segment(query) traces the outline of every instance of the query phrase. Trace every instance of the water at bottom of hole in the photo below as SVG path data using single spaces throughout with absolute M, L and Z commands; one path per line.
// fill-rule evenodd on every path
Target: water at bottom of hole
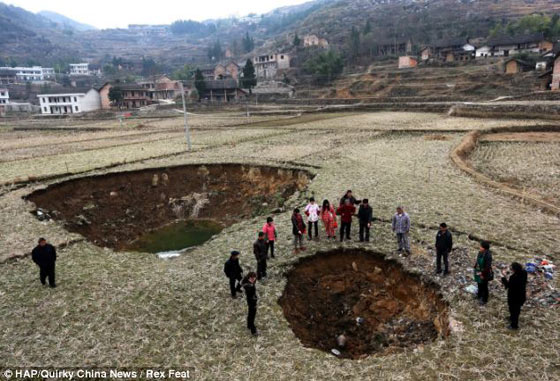
M 140 237 L 128 246 L 129 250 L 153 253 L 157 254 L 163 258 L 173 257 L 179 255 L 180 251 L 200 245 L 207 241 L 222 230 L 224 226 L 213 220 L 180 220 L 145 234 Z

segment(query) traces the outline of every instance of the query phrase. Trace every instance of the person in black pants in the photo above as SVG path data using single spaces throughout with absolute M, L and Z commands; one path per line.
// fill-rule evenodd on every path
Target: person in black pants
M 258 238 L 253 245 L 253 250 L 255 257 L 257 261 L 257 275 L 259 281 L 267 276 L 267 258 L 268 246 L 265 240 L 264 232 L 258 232 Z
M 341 216 L 340 237 L 341 243 L 345 239 L 350 240 L 351 229 L 352 219 L 356 211 L 355 205 L 351 204 L 350 199 L 346 199 L 343 205 L 339 206 L 337 210 L 337 214 Z
M 493 280 L 492 259 L 492 254 L 490 250 L 490 243 L 486 241 L 482 241 L 474 268 L 474 278 L 478 285 L 478 291 L 477 296 L 480 305 L 484 305 L 488 302 L 489 296 L 488 282 Z
M 363 199 L 358 211 L 359 227 L 359 238 L 360 242 L 364 242 L 364 240 L 369 243 L 370 237 L 370 230 L 373 217 L 372 214 L 372 209 L 370 205 L 368 199 Z
M 231 294 L 231 297 L 235 299 L 237 292 L 241 292 L 241 283 L 243 270 L 239 263 L 239 251 L 232 251 L 229 259 L 225 263 L 224 267 L 224 271 L 225 275 L 229 278 L 229 282 Z
M 438 232 L 436 236 L 436 241 L 435 245 L 436 249 L 436 273 L 439 274 L 442 272 L 441 263 L 443 257 L 444 267 L 444 276 L 449 273 L 449 269 L 448 254 L 452 251 L 453 243 L 452 235 L 447 226 L 446 223 L 441 223 Z
M 522 305 L 525 303 L 526 299 L 527 272 L 523 268 L 521 264 L 515 262 L 510 266 L 513 273 L 507 280 L 507 274 L 502 271 L 502 283 L 508 291 L 507 298 L 508 296 L 508 304 L 510 315 L 510 322 L 509 329 L 517 330 L 519 327 L 518 323 Z
M 251 272 L 243 279 L 242 284 L 247 298 L 248 310 L 247 323 L 247 327 L 251 332 L 252 336 L 258 336 L 258 332 L 255 325 L 255 321 L 257 310 L 257 302 L 258 298 L 257 296 L 256 289 L 257 273 Z
M 39 238 L 38 245 L 32 251 L 32 259 L 38 266 L 40 270 L 40 280 L 43 285 L 47 284 L 46 283 L 46 279 L 48 278 L 49 285 L 52 289 L 56 287 L 55 278 L 55 264 L 57 256 L 56 251 L 53 245 L 48 244 L 44 238 Z

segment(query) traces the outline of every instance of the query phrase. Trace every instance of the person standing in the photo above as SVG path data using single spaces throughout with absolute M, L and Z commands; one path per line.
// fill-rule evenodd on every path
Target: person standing
M 508 304 L 510 315 L 510 324 L 508 328 L 516 331 L 519 327 L 518 323 L 522 305 L 526 302 L 526 295 L 527 273 L 521 264 L 513 262 L 511 266 L 512 274 L 508 279 L 506 273 L 502 271 L 502 283 L 508 291 L 507 294 Z
M 347 199 L 348 200 L 349 200 L 351 205 L 356 205 L 360 204 L 360 201 L 356 199 L 353 195 L 353 194 L 352 190 L 347 190 L 347 191 L 344 196 L 340 199 L 340 201 L 339 205 L 344 205 Z
M 335 239 L 336 220 L 336 216 L 334 208 L 330 204 L 329 200 L 324 200 L 323 203 L 320 214 L 321 219 L 324 225 L 328 239 Z
M 294 238 L 293 240 L 294 248 L 294 254 L 298 254 L 300 250 L 305 251 L 306 249 L 303 244 L 303 236 L 305 233 L 305 225 L 302 217 L 298 208 L 295 208 L 291 218 L 292 224 L 292 230 Z
M 474 268 L 474 278 L 478 285 L 478 291 L 477 296 L 480 305 L 485 305 L 488 301 L 489 295 L 488 282 L 493 280 L 492 259 L 492 254 L 490 250 L 490 244 L 486 241 L 482 241 L 479 250 Z
M 264 225 L 262 230 L 265 235 L 265 237 L 267 244 L 267 259 L 268 257 L 268 252 L 270 252 L 270 256 L 271 258 L 275 258 L 274 252 L 275 246 L 275 241 L 277 237 L 277 232 L 272 217 L 268 217 L 267 220 L 266 224 Z
M 257 279 L 260 280 L 267 277 L 267 245 L 265 241 L 265 235 L 262 231 L 258 233 L 258 239 L 254 242 L 253 247 L 253 252 L 257 261 Z
M 407 255 L 410 255 L 410 245 L 409 236 L 410 228 L 411 224 L 409 215 L 405 212 L 402 206 L 396 208 L 396 212 L 392 219 L 392 231 L 396 233 L 398 244 L 398 252 L 405 251 Z
M 352 218 L 356 212 L 355 206 L 351 203 L 351 199 L 347 198 L 344 202 L 344 204 L 340 206 L 337 210 L 337 214 L 341 216 L 340 239 L 341 243 L 346 237 L 346 240 L 350 240 Z
M 306 207 L 304 211 L 307 217 L 308 225 L 308 236 L 309 240 L 313 239 L 312 229 L 314 228 L 314 235 L 315 239 L 318 239 L 318 223 L 320 211 L 320 208 L 315 201 L 315 200 L 312 196 L 309 200 L 309 204 Z
M 38 244 L 32 251 L 32 259 L 38 266 L 40 270 L 40 280 L 43 285 L 46 285 L 46 279 L 48 278 L 49 285 L 52 289 L 56 287 L 55 278 L 55 263 L 57 258 L 56 249 L 50 244 L 48 244 L 45 238 L 39 238 Z
M 255 321 L 257 310 L 257 303 L 258 299 L 256 289 L 257 274 L 251 272 L 243 279 L 242 283 L 245 293 L 247 300 L 248 307 L 247 326 L 253 336 L 258 336 L 258 332 L 255 325 Z
M 442 272 L 441 263 L 443 257 L 444 266 L 444 270 L 443 274 L 445 277 L 449 272 L 449 268 L 448 257 L 449 253 L 451 253 L 453 245 L 452 233 L 448 229 L 446 223 L 441 223 L 438 232 L 436 236 L 436 241 L 435 245 L 436 249 L 436 273 L 439 274 Z
M 359 238 L 360 242 L 369 242 L 370 238 L 370 230 L 373 218 L 373 212 L 368 199 L 363 199 L 358 211 L 359 227 Z
M 235 299 L 237 297 L 236 293 L 241 291 L 241 283 L 243 270 L 239 263 L 239 259 L 240 251 L 232 251 L 229 259 L 225 263 L 224 267 L 224 271 L 225 275 L 229 278 L 229 283 L 230 287 L 231 297 Z

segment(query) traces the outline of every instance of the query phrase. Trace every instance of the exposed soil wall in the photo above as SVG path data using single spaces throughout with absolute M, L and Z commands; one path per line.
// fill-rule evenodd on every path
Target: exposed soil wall
M 82 178 L 63 182 L 35 192 L 26 197 L 54 219 L 63 222 L 68 230 L 82 235 L 95 244 L 120 250 L 128 243 L 144 233 L 162 226 L 176 219 L 189 218 L 213 218 L 227 226 L 244 218 L 271 210 L 295 192 L 306 187 L 310 179 L 309 173 L 301 170 L 267 167 L 246 166 L 235 164 L 220 164 L 216 165 L 193 165 L 125 172 Z
M 442 299 L 435 284 L 425 284 L 418 276 L 407 273 L 398 262 L 383 259 L 382 255 L 362 250 L 337 250 L 302 259 L 288 274 L 286 287 L 279 302 L 295 334 L 305 346 L 316 348 L 329 352 L 333 349 L 339 350 L 342 358 L 361 358 L 373 353 L 385 354 L 402 348 L 432 341 L 440 335 L 448 335 L 448 305 Z M 340 345 L 341 334 L 346 341 L 345 345 Z

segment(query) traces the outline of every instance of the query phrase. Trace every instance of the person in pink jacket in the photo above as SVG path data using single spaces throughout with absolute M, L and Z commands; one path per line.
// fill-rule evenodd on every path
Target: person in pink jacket
M 336 214 L 334 208 L 330 204 L 328 200 L 324 200 L 323 205 L 320 211 L 320 217 L 323 222 L 327 235 L 328 239 L 335 239 L 336 219 Z
M 277 237 L 276 227 L 275 226 L 273 222 L 273 218 L 268 216 L 266 224 L 264 225 L 262 230 L 265 234 L 265 238 L 267 241 L 267 255 L 269 250 L 270 252 L 270 256 L 271 258 L 275 258 L 274 253 L 274 244 Z

